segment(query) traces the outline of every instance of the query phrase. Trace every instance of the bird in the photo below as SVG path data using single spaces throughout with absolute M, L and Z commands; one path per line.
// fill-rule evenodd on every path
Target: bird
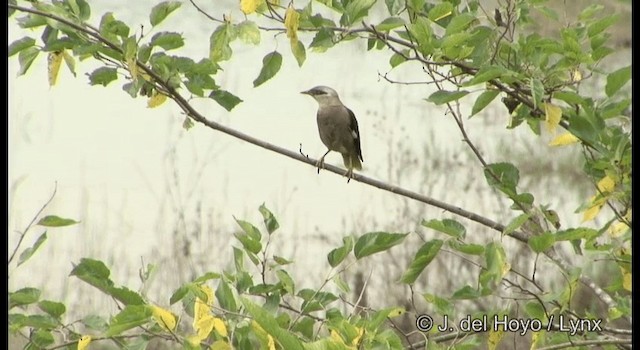
M 318 103 L 317 122 L 320 138 L 323 143 L 328 149 L 326 153 L 320 158 L 316 164 L 319 173 L 320 169 L 324 167 L 324 159 L 326 155 L 332 151 L 338 152 L 342 155 L 344 165 L 347 169 L 344 175 L 348 177 L 347 183 L 353 176 L 353 169 L 361 170 L 363 160 L 361 148 L 361 142 L 357 120 L 353 112 L 342 103 L 336 91 L 330 87 L 324 86 L 317 86 L 305 91 L 300 92 L 314 98 Z

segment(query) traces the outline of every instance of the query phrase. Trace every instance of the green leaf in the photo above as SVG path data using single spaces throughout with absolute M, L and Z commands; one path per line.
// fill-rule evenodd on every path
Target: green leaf
M 610 26 L 615 24 L 619 16 L 616 14 L 612 14 L 614 15 L 607 16 L 595 22 L 588 26 L 587 31 L 588 37 L 592 37 L 600 33 Z
M 27 72 L 33 62 L 40 52 L 38 48 L 32 46 L 22 50 L 19 53 L 18 60 L 20 64 L 20 69 L 17 76 L 23 75 Z
M 450 219 L 437 220 L 433 219 L 428 221 L 424 220 L 420 224 L 426 227 L 433 229 L 446 234 L 455 238 L 464 239 L 466 235 L 466 230 L 464 226 L 458 222 L 454 220 Z
M 477 98 L 473 105 L 470 117 L 480 112 L 499 95 L 500 91 L 498 90 L 486 90 Z
M 426 19 L 421 16 L 416 18 L 416 20 L 409 27 L 409 31 L 413 37 L 413 38 L 418 44 L 418 46 L 422 48 L 424 45 L 430 43 L 432 38 L 433 33 L 430 22 Z
M 107 293 L 112 286 L 113 288 L 113 282 L 109 279 L 110 271 L 102 261 L 86 258 L 82 258 L 80 263 L 74 267 L 70 275 L 75 276 L 81 280 Z
M 400 282 L 407 284 L 413 284 L 417 278 L 431 261 L 435 258 L 443 244 L 443 240 L 436 239 L 425 243 L 421 247 L 416 254 L 409 267 L 404 273 L 400 280 Z
M 399 13 L 404 7 L 404 0 L 385 0 L 385 3 L 387 7 L 388 11 L 390 15 L 395 15 Z
M 100 67 L 92 72 L 89 76 L 91 86 L 92 85 L 100 85 L 107 86 L 111 82 L 117 79 L 117 72 L 116 68 Z
M 259 45 L 261 39 L 261 34 L 259 29 L 256 23 L 252 21 L 246 20 L 237 25 L 236 28 L 238 32 L 238 36 L 241 41 L 247 44 Z
M 475 255 L 480 255 L 484 253 L 484 246 L 477 244 L 469 244 L 461 242 L 458 240 L 447 240 L 447 244 L 453 249 L 466 254 Z
M 479 284 L 482 288 L 481 294 L 486 295 L 496 290 L 503 278 L 510 269 L 504 248 L 499 242 L 490 242 L 485 249 L 485 258 L 486 268 L 480 272 L 479 281 L 478 279 Z
M 484 174 L 488 184 L 493 187 L 501 191 L 511 197 L 517 195 L 516 187 L 519 181 L 519 171 L 513 164 L 504 162 L 506 163 L 499 163 L 489 164 L 484 170 Z
M 150 44 L 152 46 L 159 46 L 166 50 L 170 50 L 178 48 L 184 46 L 184 40 L 181 34 L 172 32 L 159 32 L 152 37 Z
M 87 328 L 101 332 L 105 332 L 108 328 L 108 324 L 106 320 L 100 316 L 96 315 L 89 315 L 84 317 L 81 321 L 81 323 L 87 327 Z
M 162 22 L 168 15 L 177 9 L 181 6 L 181 2 L 177 1 L 166 1 L 161 3 L 160 3 L 153 7 L 150 16 L 150 22 L 152 26 L 155 26 Z
M 369 232 L 358 238 L 354 248 L 354 253 L 357 260 L 367 256 L 386 250 L 402 242 L 408 234 L 401 234 L 381 232 Z
M 255 304 L 247 298 L 242 298 L 242 303 L 249 314 L 266 332 L 274 338 L 277 343 L 281 344 L 283 349 L 298 350 L 304 350 L 303 344 L 301 342 L 294 334 L 287 330 L 280 327 L 276 319 L 263 308 Z
M 605 91 L 608 97 L 611 97 L 627 83 L 631 78 L 631 66 L 627 66 L 617 70 L 607 76 L 607 82 L 605 87 Z
M 532 95 L 533 102 L 534 104 L 534 108 L 539 108 L 537 107 L 541 104 L 544 93 L 544 87 L 541 81 L 537 79 L 532 78 L 530 81 L 530 87 Z
M 311 48 L 316 52 L 324 52 L 335 45 L 334 40 L 334 32 L 327 28 L 322 28 L 317 32 L 309 46 Z
M 34 348 L 38 349 L 42 349 L 47 347 L 48 345 L 53 344 L 55 340 L 54 340 L 53 336 L 50 331 L 43 329 L 37 329 L 29 335 L 30 346 L 31 344 Z M 26 345 L 25 348 L 29 348 Z
M 502 67 L 498 66 L 487 66 L 478 70 L 478 71 L 473 78 L 466 82 L 461 85 L 465 87 L 476 85 L 487 82 L 487 81 L 495 79 L 501 77 L 502 75 L 506 75 L 511 72 Z
M 232 290 L 227 282 L 223 280 L 221 280 L 215 292 L 216 299 L 220 304 L 222 308 L 230 312 L 237 312 L 238 308 L 235 296 Z
M 48 227 L 60 227 L 73 225 L 79 223 L 79 222 L 71 219 L 63 218 L 53 215 L 48 215 L 50 216 L 46 216 L 38 221 L 37 225 Z
M 127 305 L 122 311 L 112 318 L 108 329 L 105 334 L 106 337 L 110 337 L 118 335 L 125 331 L 142 325 L 149 322 L 152 315 L 151 309 L 146 305 Z
M 291 50 L 297 62 L 299 67 L 301 67 L 306 59 L 306 50 L 304 45 L 301 41 L 297 40 L 293 41 L 293 39 L 290 43 L 291 47 Z
M 209 59 L 215 63 L 227 60 L 231 58 L 232 54 L 232 50 L 230 46 L 232 35 L 231 31 L 232 31 L 231 25 L 228 22 L 217 27 L 210 37 L 210 42 Z
M 55 318 L 60 318 L 66 311 L 66 306 L 62 303 L 47 300 L 43 300 L 38 303 L 38 307 L 44 312 Z
M 553 94 L 553 98 L 561 100 L 569 104 L 574 104 L 579 105 L 583 103 L 584 102 L 584 98 L 578 94 L 572 91 L 560 91 Z
M 405 20 L 400 17 L 389 17 L 384 20 L 379 24 L 375 26 L 376 30 L 379 31 L 387 32 L 398 27 L 401 27 L 405 25 Z
M 181 300 L 187 295 L 190 289 L 188 285 L 186 284 L 181 286 L 171 295 L 170 300 L 170 305 L 172 305 Z
M 276 264 L 281 265 L 287 265 L 293 263 L 293 261 L 280 256 L 274 255 L 273 254 L 273 258 Z
M 258 77 L 253 81 L 253 86 L 256 87 L 262 85 L 262 84 L 275 76 L 280 69 L 282 64 L 282 55 L 276 51 L 275 51 L 268 54 L 262 59 L 263 65 Z
M 434 294 L 424 293 L 423 298 L 429 303 L 435 306 L 437 312 L 442 315 L 453 315 L 454 311 L 453 303 L 445 298 L 440 297 Z
M 34 288 L 23 288 L 15 292 L 9 293 L 9 309 L 13 308 L 13 307 L 32 304 L 38 301 L 41 294 L 41 290 Z
M 454 91 L 438 90 L 430 95 L 426 100 L 435 104 L 439 105 L 451 102 L 459 99 L 467 95 L 469 92 L 464 90 Z
M 332 293 L 316 291 L 309 289 L 303 289 L 298 292 L 297 296 L 303 299 L 304 301 L 301 308 L 304 312 L 311 312 L 320 310 L 324 309 L 331 303 L 339 299 L 338 297 Z
M 112 40 L 116 40 L 116 37 L 126 38 L 129 37 L 130 28 L 123 22 L 115 19 L 112 12 L 107 12 L 102 16 L 99 28 L 100 34 L 106 38 Z
M 349 26 L 357 22 L 368 14 L 368 10 L 376 3 L 376 0 L 350 0 L 346 5 L 342 16 L 340 20 L 341 25 L 345 26 Z
M 402 63 L 407 61 L 408 60 L 404 57 L 408 56 L 408 50 L 404 50 L 403 55 L 402 54 L 394 53 L 391 57 L 389 62 L 392 68 L 394 68 Z
M 528 243 L 532 250 L 537 253 L 541 253 L 552 247 L 555 242 L 555 235 L 549 232 L 546 232 L 540 235 L 535 235 L 529 238 Z
M 469 27 L 472 22 L 477 22 L 477 16 L 471 13 L 467 12 L 463 13 L 457 15 L 453 17 L 447 26 L 445 35 L 448 36 L 465 31 Z
M 108 294 L 112 296 L 117 300 L 126 305 L 141 305 L 145 303 L 141 296 L 137 293 L 125 287 L 112 287 L 108 289 Z
M 277 270 L 276 272 L 276 276 L 278 279 L 282 287 L 288 294 L 293 295 L 294 295 L 295 291 L 295 284 L 293 280 L 289 274 L 284 270 Z
M 23 263 L 27 261 L 40 247 L 46 240 L 47 238 L 46 230 L 43 234 L 41 234 L 32 247 L 25 249 L 20 255 L 17 265 L 19 266 Z
M 525 304 L 524 308 L 525 312 L 530 319 L 536 319 L 546 323 L 548 320 L 545 310 L 543 306 L 540 302 L 536 301 L 532 301 Z
M 279 224 L 277 220 L 271 211 L 266 207 L 264 203 L 258 208 L 260 212 L 263 217 L 264 224 L 267 229 L 268 233 L 271 234 L 276 231 L 279 227 Z
M 429 10 L 428 17 L 431 21 L 436 22 L 453 14 L 453 5 L 449 2 L 441 2 Z
M 574 228 L 561 231 L 556 233 L 555 237 L 555 241 L 575 240 L 582 239 L 590 239 L 598 236 L 598 231 L 591 228 L 587 228 L 582 227 L 578 228 Z
M 229 92 L 224 90 L 219 89 L 217 90 L 213 90 L 208 96 L 217 102 L 217 103 L 228 111 L 230 111 L 237 105 L 243 101 L 243 100 L 234 95 Z
M 331 267 L 335 267 L 339 265 L 348 255 L 352 250 L 354 246 L 354 239 L 351 235 L 343 238 L 343 245 L 339 248 L 333 249 L 327 256 L 328 261 Z
M 22 38 L 17 40 L 16 40 L 9 45 L 8 50 L 8 57 L 10 57 L 23 50 L 26 49 L 35 45 L 35 39 L 26 36 Z
M 512 233 L 516 230 L 520 228 L 531 216 L 531 215 L 527 213 L 523 213 L 512 219 L 502 232 L 503 235 L 508 235 Z
M 467 285 L 462 288 L 454 292 L 451 298 L 455 300 L 468 299 L 475 299 L 481 296 L 481 294 L 475 289 L 468 285 Z

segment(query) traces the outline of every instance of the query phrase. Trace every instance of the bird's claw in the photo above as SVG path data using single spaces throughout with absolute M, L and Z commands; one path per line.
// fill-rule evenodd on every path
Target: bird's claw
M 317 161 L 316 165 L 317 169 L 317 172 L 319 175 L 320 169 L 324 169 L 324 157 L 322 158 L 321 159 Z

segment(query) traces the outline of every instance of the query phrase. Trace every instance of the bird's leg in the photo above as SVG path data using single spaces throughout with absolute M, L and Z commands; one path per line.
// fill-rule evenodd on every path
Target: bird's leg
M 347 176 L 348 178 L 347 182 L 348 184 L 353 176 L 353 168 L 349 168 L 345 173 L 343 176 Z
M 318 169 L 317 170 L 318 175 L 319 173 L 321 168 L 324 168 L 324 159 L 327 154 L 332 150 L 328 149 L 326 153 L 317 161 L 316 165 Z

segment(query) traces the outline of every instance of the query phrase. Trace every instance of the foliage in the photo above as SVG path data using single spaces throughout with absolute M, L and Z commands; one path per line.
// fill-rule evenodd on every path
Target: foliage
M 147 96 L 152 108 L 171 98 L 187 115 L 186 129 L 195 121 L 241 138 L 239 134 L 207 120 L 183 97 L 210 98 L 229 111 L 243 100 L 216 83 L 216 76 L 234 55 L 231 44 L 237 40 L 248 45 L 258 45 L 265 31 L 284 34 L 297 65 L 304 65 L 308 48 L 319 54 L 344 43 L 356 41 L 371 50 L 387 50 L 391 69 L 413 60 L 439 89 L 424 100 L 445 107 L 480 163 L 488 185 L 512 204 L 514 219 L 504 225 L 448 206 L 444 209 L 480 223 L 524 243 L 529 251 L 552 260 L 565 283 L 543 288 L 533 278 L 511 267 L 513 259 L 498 238 L 481 245 L 468 241 L 464 224 L 456 220 L 423 220 L 423 225 L 444 235 L 420 246 L 399 281 L 413 287 L 421 274 L 445 247 L 479 265 L 476 285 L 465 285 L 447 295 L 421 294 L 440 316 L 453 315 L 459 300 L 485 301 L 488 296 L 500 296 L 506 286 L 518 290 L 511 305 L 494 305 L 489 316 L 526 318 L 540 321 L 548 336 L 532 335 L 531 347 L 566 344 L 568 336 L 556 319 L 602 321 L 604 328 L 570 335 L 570 345 L 631 344 L 612 330 L 615 320 L 631 320 L 631 191 L 630 92 L 624 88 L 631 78 L 631 66 L 604 73 L 599 65 L 611 52 L 607 30 L 616 20 L 616 16 L 600 16 L 602 5 L 589 5 L 577 15 L 576 21 L 563 26 L 556 37 L 544 37 L 527 29 L 537 15 L 554 22 L 560 17 L 541 1 L 508 0 L 492 11 L 483 7 L 480 1 L 374 0 L 321 0 L 283 5 L 273 0 L 241 0 L 240 7 L 246 16 L 240 21 L 213 16 L 199 9 L 203 17 L 217 24 L 210 37 L 208 57 L 194 59 L 175 54 L 187 41 L 181 33 L 157 30 L 165 19 L 187 3 L 166 0 L 150 9 L 149 22 L 155 34 L 150 36 L 117 19 L 114 13 L 103 13 L 98 25 L 89 25 L 90 4 L 85 0 L 43 2 L 9 1 L 10 16 L 23 28 L 41 31 L 39 40 L 28 35 L 9 44 L 9 56 L 18 55 L 21 76 L 43 52 L 48 56 L 49 84 L 55 85 L 62 60 L 75 76 L 77 60 L 93 59 L 102 65 L 88 74 L 89 84 L 107 86 L 124 78 L 123 90 L 133 97 Z M 339 275 L 359 260 L 402 243 L 408 234 L 375 232 L 344 239 L 344 244 L 327 254 L 333 272 L 319 288 L 298 290 L 283 257 L 267 257 L 269 244 L 279 225 L 269 210 L 261 206 L 267 234 L 246 221 L 236 220 L 242 230 L 235 235 L 240 247 L 234 247 L 234 270 L 209 273 L 177 288 L 166 306 L 151 305 L 142 295 L 112 281 L 106 264 L 87 258 L 76 264 L 71 274 L 106 294 L 121 306 L 121 311 L 109 319 L 86 318 L 81 324 L 100 339 L 117 339 L 121 347 L 143 347 L 154 337 L 181 344 L 184 348 L 307 348 L 311 349 L 400 348 L 410 340 L 407 333 L 403 339 L 389 327 L 388 320 L 403 312 L 395 306 L 363 313 L 347 312 L 337 305 L 339 296 L 325 290 L 330 281 L 345 294 L 349 289 Z M 549 146 L 581 147 L 584 162 L 583 175 L 593 183 L 593 194 L 578 210 L 588 222 L 606 216 L 604 225 L 596 228 L 584 226 L 561 229 L 563 220 L 541 199 L 521 187 L 519 169 L 509 162 L 492 163 L 485 160 L 466 132 L 459 106 L 462 101 L 472 106 L 467 116 L 477 118 L 499 95 L 508 115 L 505 125 L 511 129 L 525 125 L 536 135 L 561 132 Z M 69 345 L 89 341 L 63 322 L 64 304 L 40 299 L 40 291 L 30 287 L 10 293 L 10 311 L 36 305 L 43 311 L 32 314 L 10 313 L 10 331 L 28 335 L 30 348 L 45 348 L 55 343 L 53 330 L 64 333 Z M 556 254 L 555 247 L 566 240 L 572 244 L 575 255 L 605 256 L 617 272 L 607 289 L 595 284 L 581 268 L 572 266 Z M 453 338 L 430 336 L 429 344 L 447 342 L 461 348 L 478 346 L 481 338 L 491 350 L 500 344 L 504 328 L 486 334 L 464 332 Z M 254 86 L 264 85 L 277 74 L 287 56 L 275 48 L 264 56 Z M 577 310 L 571 303 L 579 283 L 592 291 L 607 312 Z M 584 82 L 599 76 L 606 80 L 603 94 L 594 96 L 583 91 Z M 377 24 L 369 24 L 369 11 L 378 3 L 383 4 L 388 17 Z M 45 231 L 32 247 L 20 254 L 19 265 L 29 259 L 47 238 Z M 49 216 L 39 223 L 54 228 L 75 222 Z M 181 302 L 179 317 L 167 308 Z M 313 7 L 331 10 L 327 18 Z M 262 26 L 264 20 L 274 27 Z M 186 319 L 194 319 L 190 328 Z

